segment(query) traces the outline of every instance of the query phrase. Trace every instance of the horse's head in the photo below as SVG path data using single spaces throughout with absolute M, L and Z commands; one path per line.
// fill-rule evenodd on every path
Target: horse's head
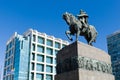
M 63 18 L 69 26 L 71 23 L 71 21 L 73 17 L 71 16 L 73 15 L 67 12 L 66 11 L 63 15 Z

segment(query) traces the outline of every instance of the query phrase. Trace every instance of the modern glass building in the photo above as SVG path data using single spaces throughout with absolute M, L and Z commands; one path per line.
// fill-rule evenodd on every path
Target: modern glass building
M 41 33 L 36 30 L 30 29 L 22 35 L 20 35 L 15 32 L 15 33 L 8 41 L 6 45 L 6 48 L 4 70 L 3 80 L 55 80 L 54 77 L 54 76 L 56 73 L 56 68 L 55 70 L 56 64 L 56 55 L 59 50 L 65 46 L 69 44 L 68 42 L 60 39 L 53 36 L 46 35 L 45 33 Z
M 113 70 L 113 74 L 114 74 L 116 79 L 114 80 L 120 80 L 120 31 L 119 31 L 117 32 L 116 32 L 112 34 L 107 36 L 107 40 L 108 52 L 111 56 L 112 66 Z

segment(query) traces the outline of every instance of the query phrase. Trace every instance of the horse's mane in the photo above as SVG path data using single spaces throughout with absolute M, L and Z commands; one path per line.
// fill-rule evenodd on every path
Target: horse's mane
M 73 17 L 74 20 L 78 21 L 78 19 L 70 13 L 67 13 L 72 17 Z

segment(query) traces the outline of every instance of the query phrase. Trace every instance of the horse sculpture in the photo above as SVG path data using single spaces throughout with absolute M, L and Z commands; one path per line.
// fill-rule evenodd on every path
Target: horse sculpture
M 80 36 L 84 36 L 87 41 L 88 45 L 91 45 L 92 47 L 92 42 L 95 42 L 96 40 L 97 32 L 94 26 L 90 25 L 89 24 L 89 29 L 88 29 L 84 32 L 81 30 L 83 29 L 82 24 L 76 17 L 71 14 L 67 12 L 63 14 L 63 18 L 69 26 L 69 30 L 67 31 L 66 32 L 67 37 L 72 41 L 73 40 L 71 36 L 71 35 L 75 35 L 76 33 L 76 41 L 78 41 L 79 34 Z

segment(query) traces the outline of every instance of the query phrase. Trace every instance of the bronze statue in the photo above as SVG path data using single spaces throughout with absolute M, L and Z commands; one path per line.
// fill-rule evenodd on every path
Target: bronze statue
M 69 26 L 69 30 L 67 31 L 66 32 L 67 37 L 72 41 L 73 40 L 71 36 L 72 35 L 76 35 L 76 41 L 78 41 L 79 34 L 80 36 L 84 36 L 88 43 L 88 44 L 92 46 L 92 42 L 95 42 L 96 40 L 97 32 L 94 26 L 88 24 L 87 20 L 88 16 L 85 12 L 81 10 L 80 13 L 80 15 L 77 15 L 78 19 L 74 16 L 71 14 L 67 12 L 63 14 L 63 18 Z

